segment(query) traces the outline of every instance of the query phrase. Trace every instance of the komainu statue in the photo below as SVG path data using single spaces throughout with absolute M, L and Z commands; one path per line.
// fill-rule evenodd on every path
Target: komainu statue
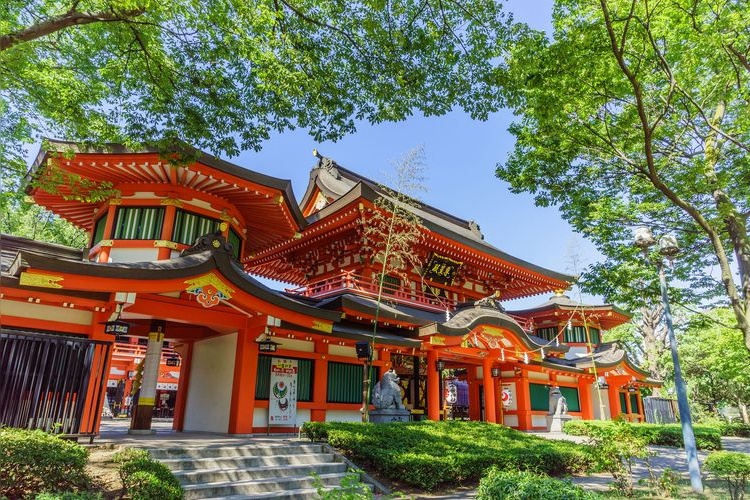
M 554 386 L 550 388 L 549 395 L 549 415 L 563 415 L 567 414 L 568 410 L 566 399 L 562 394 L 558 386 Z
M 384 373 L 380 381 L 375 385 L 373 395 L 373 404 L 378 409 L 397 409 L 401 410 L 405 409 L 402 403 L 401 389 L 398 383 L 399 377 L 392 368 Z

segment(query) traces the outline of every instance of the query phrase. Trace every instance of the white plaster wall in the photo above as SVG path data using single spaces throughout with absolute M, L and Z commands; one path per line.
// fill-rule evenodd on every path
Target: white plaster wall
M 549 380 L 549 375 L 546 373 L 530 371 L 529 373 L 528 371 L 528 377 L 529 379 L 538 380 Z
M 503 424 L 508 427 L 518 427 L 518 416 L 516 415 L 503 415 Z
M 255 408 L 253 414 L 253 427 L 266 427 L 268 424 L 268 408 Z
M 557 381 L 560 382 L 577 384 L 578 380 L 574 377 L 568 376 L 558 375 L 557 377 Z
M 517 401 L 517 391 L 515 382 L 505 383 L 504 381 L 503 385 L 503 389 L 509 388 L 511 393 L 511 401 L 509 405 L 505 408 L 508 410 L 518 410 Z
M 329 354 L 334 355 L 348 357 L 356 359 L 356 351 L 355 347 L 343 346 L 336 345 L 330 344 L 329 347 Z M 377 353 L 373 353 L 374 359 Z
M 604 417 L 602 418 L 600 410 L 599 399 L 597 395 L 597 390 L 595 387 L 591 392 L 592 398 L 592 402 L 594 413 L 595 420 L 610 419 L 610 410 L 609 405 L 608 390 L 604 389 L 599 391 L 601 395 L 602 402 L 604 409 Z
M 80 310 L 33 303 L 8 300 L 0 300 L 0 311 L 7 316 L 52 320 L 60 322 L 82 325 L 90 325 L 93 318 L 93 313 L 89 311 Z M 71 302 L 75 303 L 75 298 L 71 298 Z M 29 293 L 33 296 L 33 291 Z
M 110 253 L 110 261 L 113 262 L 129 263 L 138 262 L 143 262 L 156 260 L 158 256 L 158 248 L 117 248 L 116 246 L 111 248 Z
M 314 352 L 314 343 L 309 341 L 299 340 L 286 338 L 282 335 L 276 335 L 271 339 L 280 343 L 279 348 L 292 350 L 304 352 Z
M 547 427 L 547 423 L 546 416 L 544 415 L 532 415 L 531 418 L 531 423 L 532 427 Z
M 347 422 L 362 422 L 362 416 L 359 411 L 334 410 L 330 410 L 326 412 L 326 421 Z
M 184 431 L 197 431 L 226 433 L 228 429 L 232 387 L 234 376 L 235 353 L 237 333 L 199 341 L 194 344 L 184 426 Z

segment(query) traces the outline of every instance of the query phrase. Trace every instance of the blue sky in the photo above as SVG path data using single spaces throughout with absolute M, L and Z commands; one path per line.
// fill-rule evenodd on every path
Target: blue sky
M 260 152 L 246 152 L 231 160 L 247 168 L 292 181 L 295 194 L 299 200 L 308 183 L 310 169 L 317 162 L 311 153 L 314 148 L 349 169 L 377 181 L 384 182 L 394 160 L 417 146 L 424 146 L 426 161 L 427 191 L 422 197 L 422 201 L 462 218 L 475 220 L 480 226 L 486 241 L 510 254 L 555 271 L 571 273 L 575 271 L 570 264 L 570 247 L 575 245 L 582 265 L 589 264 L 598 258 L 593 246 L 574 233 L 555 208 L 535 207 L 531 195 L 510 193 L 507 184 L 494 177 L 496 163 L 504 160 L 513 146 L 514 139 L 507 129 L 513 118 L 511 112 L 498 112 L 485 122 L 474 121 L 463 112 L 454 112 L 441 117 L 414 117 L 402 122 L 376 125 L 360 124 L 356 133 L 336 142 L 317 143 L 302 130 L 276 135 L 264 144 Z M 552 0 L 511 0 L 506 5 L 515 18 L 539 29 L 550 30 Z M 519 304 L 508 304 L 512 307 L 526 307 L 543 301 L 547 297 L 536 297 Z M 571 298 L 578 298 L 576 291 Z

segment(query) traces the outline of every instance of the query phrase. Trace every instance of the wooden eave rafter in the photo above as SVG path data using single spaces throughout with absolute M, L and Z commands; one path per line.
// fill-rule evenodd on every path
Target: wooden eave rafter
M 306 283 L 305 270 L 296 268 L 291 265 L 290 260 L 295 255 L 299 255 L 312 249 L 324 247 L 326 242 L 333 240 L 338 236 L 356 229 L 360 212 L 358 206 L 350 206 L 338 213 L 312 224 L 296 237 L 287 240 L 271 246 L 250 257 L 245 258 L 243 262 L 246 270 L 255 274 L 285 282 L 301 285 Z
M 182 194 L 187 197 L 191 191 L 212 197 L 224 206 L 235 207 L 248 229 L 254 236 L 249 240 L 253 251 L 287 239 L 297 233 L 305 220 L 295 214 L 297 206 L 291 207 L 288 193 L 279 187 L 273 187 L 238 177 L 198 161 L 184 166 L 175 166 L 165 162 L 157 153 L 134 153 L 103 154 L 79 153 L 69 159 L 60 154 L 50 154 L 51 160 L 65 171 L 93 181 L 112 183 L 115 189 L 123 188 L 124 193 L 139 191 L 152 192 L 183 188 Z M 60 186 L 58 194 L 47 193 L 38 188 L 31 187 L 30 193 L 40 205 L 85 229 L 92 228 L 94 214 L 93 205 L 65 199 L 72 194 L 68 187 Z M 267 177 L 247 171 L 250 176 Z

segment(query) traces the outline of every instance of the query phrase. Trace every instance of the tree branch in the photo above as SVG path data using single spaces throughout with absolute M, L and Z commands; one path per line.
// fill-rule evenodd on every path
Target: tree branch
M 71 10 L 61 15 L 52 17 L 37 23 L 22 30 L 0 36 L 0 52 L 8 49 L 15 45 L 37 39 L 64 29 L 74 26 L 103 22 L 115 22 L 132 19 L 141 15 L 146 11 L 145 7 L 129 10 L 119 12 L 115 11 L 94 13 L 78 12 Z

